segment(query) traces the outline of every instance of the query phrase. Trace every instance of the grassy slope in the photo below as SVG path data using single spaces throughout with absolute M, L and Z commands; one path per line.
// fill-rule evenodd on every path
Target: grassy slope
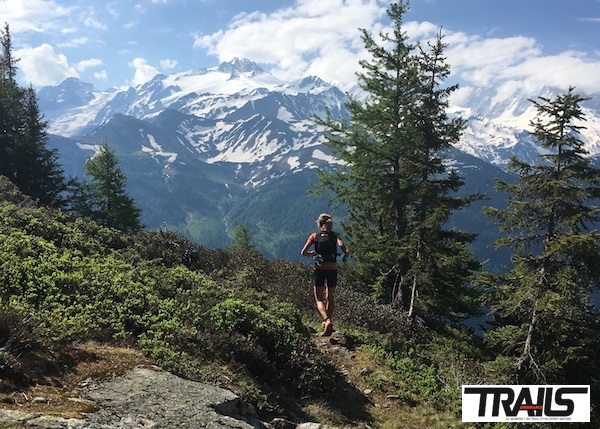
M 337 328 L 345 345 L 325 343 L 314 333 L 319 326 L 310 291 L 311 275 L 308 266 L 281 260 L 268 260 L 258 253 L 237 254 L 201 248 L 174 234 L 145 231 L 129 236 L 59 212 L 36 207 L 12 189 L 0 188 L 5 201 L 0 203 L 0 342 L 0 375 L 9 392 L 24 391 L 32 395 L 45 385 L 67 386 L 90 352 L 108 367 L 112 366 L 111 346 L 133 347 L 155 363 L 188 378 L 213 382 L 233 389 L 255 405 L 264 419 L 282 415 L 298 421 L 318 420 L 340 426 L 370 424 L 377 427 L 434 428 L 460 427 L 459 402 L 460 384 L 477 382 L 485 376 L 481 361 L 486 360 L 477 341 L 462 332 L 443 328 L 436 332 L 409 324 L 402 314 L 387 306 L 380 306 L 353 289 L 352 282 L 344 278 L 338 294 Z M 101 345 L 89 351 L 89 340 Z

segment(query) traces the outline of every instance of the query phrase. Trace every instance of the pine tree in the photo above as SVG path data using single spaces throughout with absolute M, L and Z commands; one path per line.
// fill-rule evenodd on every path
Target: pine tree
M 463 185 L 456 173 L 447 170 L 443 162 L 443 152 L 460 137 L 464 124 L 461 119 L 450 120 L 446 114 L 448 96 L 456 87 L 441 88 L 441 84 L 450 72 L 443 55 L 445 46 L 440 33 L 436 42 L 425 49 L 409 43 L 402 29 L 402 17 L 406 10 L 406 3 L 393 3 L 388 11 L 393 27 L 391 34 L 380 34 L 386 47 L 378 45 L 372 35 L 363 29 L 362 36 L 371 59 L 360 61 L 363 72 L 358 75 L 360 87 L 370 95 L 366 103 L 353 99 L 347 104 L 350 121 L 338 123 L 329 119 L 323 122 L 330 130 L 327 144 L 345 164 L 334 172 L 320 175 L 320 190 L 333 190 L 337 202 L 347 206 L 349 216 L 343 226 L 352 243 L 353 254 L 366 280 L 375 280 L 374 293 L 379 298 L 400 303 L 410 316 L 430 314 L 447 317 L 459 317 L 474 310 L 472 291 L 465 286 L 465 280 L 478 265 L 465 246 L 474 237 L 443 228 L 454 211 L 470 203 L 473 198 L 463 199 L 451 195 Z
M 26 194 L 38 200 L 39 204 L 56 207 L 64 207 L 66 203 L 66 198 L 64 194 L 67 189 L 62 168 L 59 163 L 56 149 L 51 150 L 46 147 L 47 141 L 46 129 L 48 124 L 42 119 L 37 102 L 37 97 L 34 89 L 30 87 L 24 91 L 24 110 L 22 118 L 22 130 L 15 140 L 13 155 L 13 167 L 15 172 L 14 183 Z
M 600 279 L 600 236 L 591 226 L 600 219 L 600 209 L 591 203 L 600 196 L 600 171 L 591 167 L 579 135 L 582 126 L 577 124 L 585 120 L 580 104 L 584 99 L 570 88 L 568 93 L 551 98 L 540 97 L 538 101 L 531 100 L 537 109 L 537 117 L 532 121 L 533 135 L 548 154 L 542 155 L 540 165 L 531 165 L 513 157 L 508 167 L 520 177 L 516 184 L 498 183 L 497 190 L 510 193 L 507 210 L 486 208 L 485 213 L 496 218 L 502 230 L 510 234 L 497 242 L 497 246 L 512 246 L 515 250 L 512 260 L 515 267 L 503 275 L 484 274 L 477 282 L 488 289 L 491 306 L 505 325 L 490 334 L 513 364 L 520 382 L 590 382 L 590 373 L 595 373 L 592 363 L 598 356 L 599 335 L 598 311 L 591 306 L 590 294 Z
M 20 87 L 15 80 L 17 69 L 16 64 L 18 60 L 12 56 L 12 44 L 8 24 L 1 35 L 2 53 L 0 60 L 0 173 L 6 176 L 24 193 L 32 197 L 41 204 L 56 207 L 63 207 L 66 202 L 64 194 L 66 190 L 66 185 L 63 171 L 58 161 L 56 150 L 47 149 L 46 123 L 43 119 L 38 107 L 36 93 L 32 87 L 25 89 Z
M 18 63 L 19 59 L 13 57 L 12 50 L 12 39 L 10 33 L 10 29 L 8 23 L 5 23 L 4 29 L 1 34 L 2 51 L 2 55 L 0 58 L 0 68 L 2 79 L 10 80 L 15 81 L 16 76 L 17 72 L 17 68 L 16 64 Z
M 77 187 L 74 200 L 73 210 L 81 215 L 90 217 L 99 223 L 103 225 L 125 231 L 131 231 L 141 228 L 140 217 L 140 211 L 136 206 L 134 201 L 125 191 L 126 178 L 118 166 L 119 161 L 115 153 L 110 149 L 108 141 L 104 141 L 96 154 L 85 162 L 85 169 L 86 175 L 90 176 L 91 180 Z
M 4 175 L 12 180 L 14 176 L 12 166 L 12 157 L 14 141 L 20 130 L 18 118 L 19 113 L 22 109 L 21 100 L 21 93 L 15 79 L 16 71 L 16 61 L 12 56 L 12 43 L 8 24 L 6 24 L 3 30 L 0 34 L 0 42 L 2 45 L 2 54 L 0 57 L 0 174 Z
M 249 229 L 244 225 L 237 225 L 233 230 L 233 238 L 234 242 L 229 246 L 229 249 L 234 252 L 251 251 L 256 250 L 256 245 L 253 237 Z

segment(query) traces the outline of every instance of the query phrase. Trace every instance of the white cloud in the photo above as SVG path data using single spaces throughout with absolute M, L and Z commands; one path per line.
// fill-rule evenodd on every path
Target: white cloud
M 101 70 L 103 71 L 95 72 L 94 74 L 94 78 L 98 80 L 107 80 L 108 78 L 108 74 L 106 70 Z
M 43 32 L 58 28 L 56 20 L 70 14 L 70 9 L 62 6 L 52 0 L 0 0 L 0 23 L 8 22 L 13 33 L 26 31 Z
M 459 73 L 463 78 L 481 86 L 488 85 L 498 74 L 500 70 L 541 54 L 541 49 L 535 39 L 518 36 L 508 38 L 466 39 L 461 43 L 454 43 L 448 47 L 447 52 L 448 60 L 455 73 Z
M 525 81 L 536 88 L 548 86 L 566 89 L 570 86 L 575 86 L 578 90 L 589 94 L 594 93 L 600 93 L 600 60 L 590 58 L 582 53 L 574 51 L 568 51 L 557 55 L 533 57 L 500 70 L 499 77 L 510 80 L 516 79 Z
M 411 21 L 403 24 L 403 29 L 408 37 L 412 39 L 427 39 L 432 37 L 436 35 L 439 30 L 439 26 L 432 23 L 426 21 L 422 22 Z
M 15 51 L 15 56 L 21 59 L 19 63 L 19 69 L 23 74 L 25 82 L 30 82 L 34 85 L 39 86 L 57 85 L 65 79 L 69 77 L 79 77 L 76 69 L 69 64 L 65 55 L 56 53 L 51 45 L 43 44 L 34 48 L 26 48 Z
M 85 60 L 78 62 L 75 67 L 78 72 L 82 72 L 89 68 L 97 67 L 103 64 L 102 60 L 95 58 L 91 59 Z
M 163 69 L 173 69 L 178 65 L 178 61 L 177 60 L 169 59 L 165 59 L 160 62 L 162 70 Z
M 99 21 L 92 15 L 90 15 L 85 18 L 83 22 L 85 26 L 96 29 L 102 30 L 106 30 L 107 28 L 106 24 L 103 23 Z
M 460 76 L 468 85 L 481 86 L 492 86 L 497 88 L 496 101 L 502 101 L 509 98 L 518 92 L 536 93 L 546 86 L 565 90 L 574 85 L 578 90 L 589 94 L 600 93 L 600 59 L 597 53 L 587 53 L 575 51 L 567 51 L 553 55 L 545 54 L 542 46 L 533 38 L 520 36 L 501 38 L 485 38 L 458 33 L 449 33 L 445 40 L 450 44 L 446 52 L 454 74 Z
M 293 7 L 283 8 L 269 14 L 257 12 L 240 14 L 233 19 L 227 29 L 205 35 L 196 35 L 194 45 L 218 56 L 220 61 L 228 61 L 235 57 L 248 58 L 256 62 L 273 66 L 272 72 L 284 79 L 295 78 L 306 74 L 318 72 L 323 79 L 345 85 L 348 79 L 352 79 L 357 68 L 362 49 L 359 28 L 368 28 L 376 33 L 380 27 L 379 21 L 385 13 L 385 3 L 381 0 L 298 0 Z
M 119 16 L 119 13 L 116 7 L 119 4 L 115 2 L 114 3 L 110 3 L 106 5 L 106 9 L 109 14 L 115 18 Z
M 131 62 L 130 61 L 129 66 L 135 68 L 135 72 L 133 80 L 133 85 L 136 86 L 140 85 L 149 81 L 160 72 L 154 67 L 148 64 L 144 58 L 136 58 Z
M 210 34 L 196 34 L 194 46 L 202 49 L 224 61 L 245 57 L 262 64 L 271 65 L 271 72 L 283 79 L 288 79 L 313 74 L 347 88 L 355 82 L 359 59 L 367 57 L 357 28 L 366 28 L 376 36 L 384 28 L 385 10 L 389 3 L 379 0 L 297 0 L 292 7 L 282 8 L 270 13 L 257 12 L 240 14 L 233 18 L 226 28 Z M 509 97 L 518 90 L 534 92 L 546 85 L 566 89 L 572 84 L 585 93 L 600 93 L 600 54 L 569 51 L 554 55 L 545 54 L 543 46 L 536 38 L 516 35 L 512 37 L 493 37 L 491 32 L 486 35 L 470 34 L 442 29 L 448 47 L 446 53 L 454 78 L 458 78 L 467 86 L 493 86 L 498 88 L 498 97 Z M 410 40 L 424 43 L 434 38 L 440 29 L 438 23 L 409 21 L 402 26 Z M 600 18 L 590 17 L 581 20 L 596 23 Z M 466 90 L 456 97 L 467 97 L 470 93 Z
M 73 48 L 78 47 L 87 43 L 90 40 L 86 37 L 78 37 L 80 38 L 73 39 L 69 41 L 57 44 L 58 48 Z
M 134 28 L 138 23 L 138 21 L 134 20 L 132 20 L 127 23 L 123 25 L 123 28 L 128 29 Z

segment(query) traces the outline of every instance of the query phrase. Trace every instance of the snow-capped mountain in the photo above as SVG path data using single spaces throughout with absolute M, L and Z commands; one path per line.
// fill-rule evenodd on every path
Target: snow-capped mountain
M 155 122 L 165 110 L 173 110 L 189 116 L 179 124 L 171 123 L 181 142 L 196 151 L 201 159 L 207 162 L 257 163 L 270 157 L 320 145 L 320 131 L 313 121 L 315 116 L 325 117 L 327 110 L 335 119 L 348 117 L 343 104 L 347 101 L 346 94 L 315 76 L 284 83 L 251 61 L 237 58 L 216 67 L 197 69 L 167 76 L 159 74 L 150 81 L 137 87 L 99 91 L 89 84 L 70 78 L 57 87 L 46 87 L 39 91 L 40 107 L 49 121 L 49 133 L 67 137 L 85 136 L 118 114 Z M 501 96 L 495 88 L 476 88 L 460 104 L 451 106 L 451 113 L 467 120 L 467 127 L 460 142 L 455 146 L 460 150 L 492 164 L 504 167 L 513 154 L 529 162 L 537 162 L 541 150 L 528 133 L 530 121 L 535 117 L 535 110 L 529 98 L 554 95 L 558 92 L 546 87 L 540 94 L 513 93 Z M 593 98 L 583 107 L 587 118 L 582 137 L 591 156 L 600 155 L 600 103 Z
M 85 84 L 70 78 L 57 87 L 45 88 L 39 92 L 43 99 L 43 111 L 49 120 L 49 132 L 59 136 L 83 139 L 100 129 L 117 115 L 123 115 L 157 124 L 181 145 L 178 149 L 193 152 L 199 160 L 209 163 L 225 162 L 245 164 L 237 170 L 251 170 L 246 174 L 239 172 L 245 184 L 256 186 L 288 172 L 312 168 L 329 161 L 329 156 L 320 149 L 320 131 L 314 121 L 315 116 L 325 117 L 328 112 L 336 118 L 347 117 L 345 109 L 346 95 L 335 87 L 314 76 L 290 82 L 282 82 L 249 60 L 234 59 L 217 67 L 190 71 L 171 75 L 157 75 L 150 81 L 138 87 L 101 92 L 90 88 Z M 67 103 L 60 102 L 70 90 L 77 95 L 85 87 L 87 97 L 70 97 L 74 101 Z M 137 150 L 151 154 L 147 140 L 142 138 Z M 88 143 L 78 147 L 92 148 Z M 50 99 L 54 93 L 57 99 Z
M 339 163 L 322 144 L 323 131 L 314 121 L 315 116 L 347 119 L 346 93 L 314 76 L 290 82 L 281 81 L 251 61 L 235 59 L 215 67 L 153 77 L 151 81 L 136 87 L 100 91 L 76 79 L 68 79 L 59 86 L 39 90 L 40 108 L 49 122 L 50 144 L 58 149 L 68 175 L 83 176 L 83 161 L 107 138 L 117 154 L 129 179 L 129 190 L 142 210 L 144 224 L 151 228 L 169 228 L 181 231 L 200 243 L 218 247 L 226 244 L 231 226 L 241 223 L 248 225 L 260 241 L 260 249 L 272 256 L 293 258 L 298 254 L 297 243 L 314 224 L 313 214 L 327 209 L 328 199 L 307 198 L 306 191 L 316 180 L 316 171 Z M 501 169 L 513 154 L 535 163 L 540 150 L 525 130 L 535 111 L 526 99 L 548 94 L 515 94 L 502 98 L 492 89 L 476 89 L 449 111 L 469 121 L 462 139 L 448 155 L 447 165 L 458 170 L 465 179 L 465 192 L 492 192 L 495 177 L 509 178 Z M 600 154 L 600 106 L 596 99 L 586 104 L 587 128 L 581 133 L 592 155 Z M 477 218 L 483 236 L 488 238 L 494 224 Z M 474 209 L 470 215 L 461 214 L 462 225 L 480 214 Z M 485 255 L 488 241 L 484 241 L 480 253 Z
M 545 88 L 538 94 L 528 94 L 521 91 L 512 92 L 509 96 L 501 95 L 496 88 L 479 88 L 472 91 L 468 99 L 459 106 L 455 105 L 451 107 L 451 113 L 467 120 L 467 126 L 461 140 L 456 146 L 460 150 L 472 155 L 492 164 L 502 167 L 506 165 L 511 156 L 515 155 L 530 163 L 539 163 L 539 155 L 545 152 L 535 141 L 529 133 L 531 129 L 530 124 L 536 115 L 536 109 L 530 99 L 536 99 L 540 97 L 551 98 L 559 93 L 558 89 Z M 592 97 L 582 104 L 584 114 L 587 120 L 579 124 L 586 128 L 581 130 L 581 137 L 590 156 L 600 156 L 600 105 L 597 98 Z

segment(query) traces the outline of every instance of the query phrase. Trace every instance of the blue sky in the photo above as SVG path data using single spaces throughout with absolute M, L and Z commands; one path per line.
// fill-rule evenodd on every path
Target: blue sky
M 73 76 L 92 83 L 99 89 L 141 84 L 159 73 L 169 74 L 199 67 L 211 67 L 235 57 L 251 59 L 281 79 L 290 79 L 312 74 L 346 88 L 353 84 L 359 58 L 365 57 L 358 30 L 360 26 L 376 33 L 387 26 L 385 10 L 389 3 L 380 0 L 92 0 L 0 0 L 0 22 L 9 22 L 23 83 L 31 83 L 35 86 L 56 85 L 67 77 Z M 533 91 L 547 84 L 564 88 L 574 85 L 587 94 L 600 93 L 600 0 L 412 0 L 405 18 L 407 34 L 416 40 L 431 39 L 441 25 L 449 45 L 447 52 L 454 79 L 466 87 L 495 86 L 508 95 L 518 87 Z

